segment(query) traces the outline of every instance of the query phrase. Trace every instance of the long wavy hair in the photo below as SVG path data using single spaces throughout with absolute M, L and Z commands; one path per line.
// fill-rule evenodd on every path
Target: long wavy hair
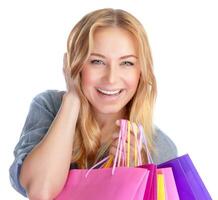
M 81 101 L 81 106 L 75 130 L 75 135 L 73 143 L 72 157 L 71 162 L 76 162 L 79 168 L 88 168 L 94 164 L 106 154 L 111 143 L 100 144 L 100 129 L 97 122 L 94 117 L 90 104 L 88 101 L 81 88 L 81 73 L 84 62 L 88 59 L 93 42 L 93 34 L 97 28 L 108 27 L 117 27 L 122 28 L 130 32 L 136 40 L 137 42 L 139 62 L 141 69 L 141 75 L 136 92 L 132 99 L 127 103 L 126 107 L 128 111 L 128 119 L 132 122 L 139 123 L 143 126 L 146 138 L 148 143 L 148 147 L 151 152 L 155 152 L 154 149 L 153 137 L 155 133 L 155 129 L 153 123 L 153 111 L 156 98 L 157 89 L 156 86 L 156 79 L 153 72 L 153 64 L 151 52 L 147 36 L 143 26 L 135 17 L 126 11 L 119 9 L 107 8 L 96 10 L 87 14 L 74 26 L 69 35 L 67 41 L 67 59 L 68 65 L 71 69 L 71 76 L 75 82 L 75 86 Z

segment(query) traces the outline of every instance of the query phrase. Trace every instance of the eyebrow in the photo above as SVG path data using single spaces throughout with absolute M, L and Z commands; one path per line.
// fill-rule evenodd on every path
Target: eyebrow
M 131 57 L 136 57 L 134 58 L 138 59 L 138 57 L 134 55 L 126 55 L 119 58 L 120 59 L 125 59 Z M 103 55 L 98 53 L 92 53 L 89 55 L 94 56 L 96 56 L 104 58 L 107 58 Z

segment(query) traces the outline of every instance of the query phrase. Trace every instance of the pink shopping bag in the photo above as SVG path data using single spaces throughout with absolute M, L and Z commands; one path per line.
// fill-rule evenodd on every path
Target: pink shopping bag
M 56 200 L 113 200 L 143 200 L 147 180 L 149 173 L 147 169 L 140 168 L 136 168 L 118 167 L 112 176 L 112 168 L 97 169 L 93 169 L 87 177 L 86 176 L 88 170 L 82 169 L 76 169 L 70 170 L 67 181 L 62 191 L 56 198 Z
M 157 169 L 157 173 L 162 174 L 163 174 L 165 187 L 165 199 L 168 200 L 179 200 L 179 197 L 175 181 L 172 170 L 173 169 L 169 167 L 167 168 L 161 168 Z

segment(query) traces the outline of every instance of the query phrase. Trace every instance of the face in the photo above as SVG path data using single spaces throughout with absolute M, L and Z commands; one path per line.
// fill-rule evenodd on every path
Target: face
M 128 102 L 132 99 L 136 91 L 140 76 L 140 67 L 138 63 L 137 49 L 137 45 L 132 36 L 129 32 L 123 29 L 119 28 L 109 27 L 111 28 L 101 28 L 96 30 L 93 36 L 93 46 L 91 50 L 91 53 L 88 59 L 84 64 L 82 72 L 82 89 L 85 95 L 95 112 L 103 114 L 114 114 L 119 112 L 123 110 Z

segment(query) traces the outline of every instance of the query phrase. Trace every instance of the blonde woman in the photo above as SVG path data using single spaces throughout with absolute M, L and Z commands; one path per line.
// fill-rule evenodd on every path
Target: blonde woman
M 150 152 L 155 163 L 159 163 L 178 156 L 176 147 L 169 137 L 153 124 L 153 109 L 157 92 L 156 81 L 153 71 L 152 58 L 147 36 L 142 25 L 136 18 L 126 11 L 118 9 L 100 9 L 87 14 L 76 24 L 70 33 L 67 42 L 67 51 L 64 55 L 64 65 L 63 69 L 67 91 L 47 90 L 34 97 L 18 143 L 15 148 L 14 153 L 15 159 L 10 168 L 10 178 L 12 186 L 21 194 L 31 199 L 52 199 L 60 192 L 64 185 L 70 168 L 89 168 L 106 156 L 115 154 L 119 125 L 119 119 L 126 119 L 143 125 Z M 144 163 L 147 163 L 145 148 L 143 146 L 141 150 Z M 130 159 L 134 167 L 133 154 Z

